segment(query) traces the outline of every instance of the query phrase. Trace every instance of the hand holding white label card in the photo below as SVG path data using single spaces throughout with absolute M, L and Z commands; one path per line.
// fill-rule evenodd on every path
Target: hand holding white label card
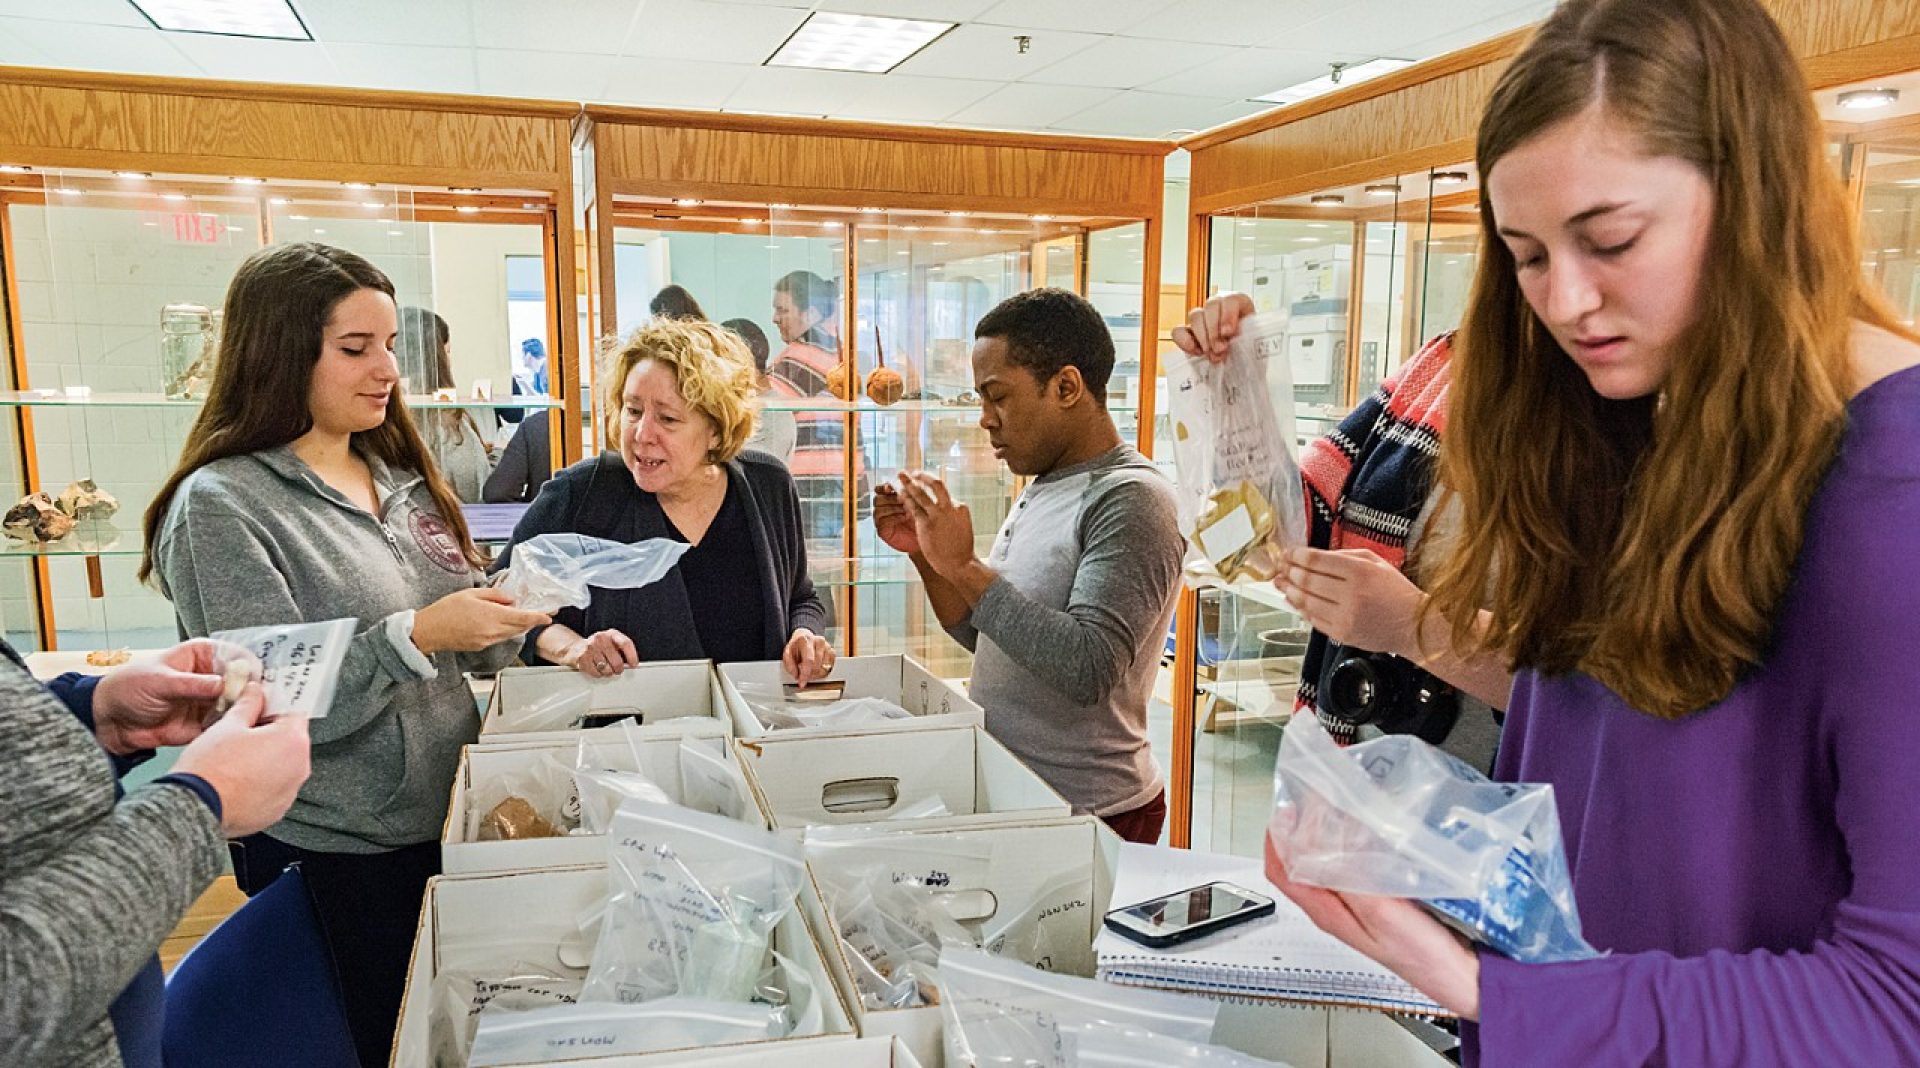
M 348 645 L 354 637 L 359 622 L 353 617 L 309 623 L 294 623 L 214 632 L 211 638 L 237 647 L 254 660 L 266 695 L 267 715 L 324 718 L 329 710 Z M 240 653 L 217 658 L 223 675 L 231 664 L 243 661 Z

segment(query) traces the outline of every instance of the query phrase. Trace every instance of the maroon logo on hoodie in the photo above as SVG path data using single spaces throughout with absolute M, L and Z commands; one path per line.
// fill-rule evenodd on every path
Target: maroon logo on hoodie
M 471 570 L 458 540 L 445 522 L 436 514 L 416 510 L 410 518 L 410 529 L 417 546 L 427 557 L 444 570 L 456 574 L 466 574 Z

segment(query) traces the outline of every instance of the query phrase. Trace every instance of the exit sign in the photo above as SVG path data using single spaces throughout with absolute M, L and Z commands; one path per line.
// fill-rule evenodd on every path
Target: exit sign
M 219 216 L 210 214 L 186 213 L 175 213 L 170 216 L 174 240 L 180 242 L 212 245 L 220 243 L 224 231 Z

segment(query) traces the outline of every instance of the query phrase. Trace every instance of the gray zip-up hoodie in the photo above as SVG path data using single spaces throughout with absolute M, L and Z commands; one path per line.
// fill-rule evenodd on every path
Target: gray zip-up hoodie
M 474 654 L 439 653 L 427 659 L 408 640 L 412 612 L 456 591 L 485 583 L 485 576 L 469 567 L 419 474 L 368 458 L 380 500 L 378 515 L 370 514 L 327 485 L 287 446 L 210 463 L 185 479 L 172 501 L 153 553 L 162 590 L 172 600 L 183 634 L 195 637 L 230 628 L 352 617 L 360 620 L 328 715 L 311 723 L 312 773 L 285 819 L 267 833 L 291 845 L 318 851 L 368 853 L 438 839 L 462 746 L 477 738 L 478 712 L 462 671 L 497 669 L 511 662 L 521 643 L 515 638 Z

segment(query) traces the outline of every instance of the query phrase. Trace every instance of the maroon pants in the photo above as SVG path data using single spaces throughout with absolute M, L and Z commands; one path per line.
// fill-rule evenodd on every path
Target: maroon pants
M 1163 788 L 1152 800 L 1134 809 L 1102 817 L 1103 821 L 1125 841 L 1150 845 L 1158 843 L 1167 815 L 1166 795 Z

